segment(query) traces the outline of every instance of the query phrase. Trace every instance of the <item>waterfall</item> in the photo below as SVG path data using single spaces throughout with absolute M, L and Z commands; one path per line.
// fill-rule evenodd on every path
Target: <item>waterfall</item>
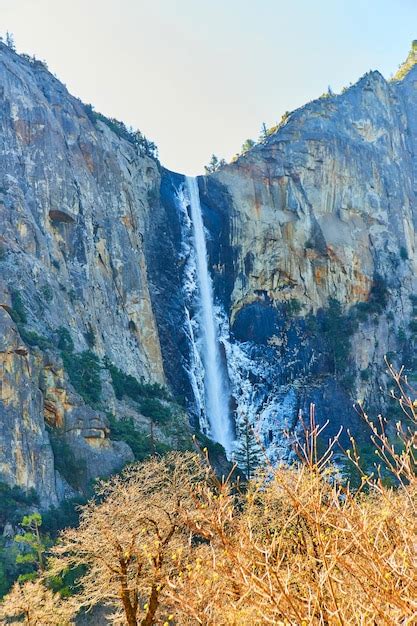
M 207 252 L 197 179 L 192 177 L 186 177 L 186 189 L 190 205 L 198 291 L 199 345 L 204 372 L 205 411 L 210 427 L 212 437 L 221 444 L 229 455 L 233 448 L 233 434 L 229 410 L 229 395 L 227 387 L 226 372 L 222 360 L 219 345 L 218 325 L 215 314 L 212 283 L 208 268 Z

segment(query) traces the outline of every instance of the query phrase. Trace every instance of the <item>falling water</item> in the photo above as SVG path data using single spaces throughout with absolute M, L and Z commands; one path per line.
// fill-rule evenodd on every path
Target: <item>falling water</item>
M 226 376 L 220 353 L 218 334 L 213 302 L 213 292 L 212 283 L 208 268 L 207 252 L 197 179 L 192 177 L 186 177 L 186 186 L 190 203 L 196 266 L 197 279 L 199 294 L 199 320 L 201 348 L 201 354 L 204 370 L 204 379 L 206 412 L 210 426 L 212 437 L 221 444 L 229 454 L 233 447 L 233 436 L 229 412 L 229 400 L 226 381 Z

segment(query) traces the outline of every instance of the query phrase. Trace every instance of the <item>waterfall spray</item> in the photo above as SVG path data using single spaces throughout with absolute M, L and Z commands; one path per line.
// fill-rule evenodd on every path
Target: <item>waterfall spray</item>
M 186 188 L 190 203 L 198 289 L 200 344 L 201 355 L 204 371 L 205 405 L 206 413 L 210 426 L 212 438 L 222 444 L 228 454 L 233 450 L 233 434 L 229 410 L 229 394 L 227 388 L 225 367 L 222 361 L 219 345 L 218 331 L 214 307 L 212 283 L 208 268 L 207 252 L 197 178 L 186 177 Z

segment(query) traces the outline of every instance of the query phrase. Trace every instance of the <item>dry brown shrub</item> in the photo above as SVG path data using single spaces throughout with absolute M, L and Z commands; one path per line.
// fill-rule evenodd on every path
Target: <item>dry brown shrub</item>
M 292 467 L 270 468 L 248 484 L 247 492 L 235 494 L 228 480 L 216 488 L 201 484 L 192 509 L 184 511 L 184 523 L 197 536 L 203 537 L 206 542 L 195 549 L 181 575 L 169 580 L 170 596 L 177 607 L 176 613 L 179 624 L 231 625 L 243 624 L 387 624 L 417 624 L 416 441 L 416 402 L 406 393 L 402 374 L 390 369 L 399 388 L 401 403 L 407 413 L 407 424 L 397 423 L 397 448 L 386 434 L 382 417 L 377 427 L 363 414 L 373 431 L 373 439 L 379 459 L 389 468 L 397 482 L 397 488 L 385 486 L 380 470 L 368 475 L 361 466 L 359 456 L 353 452 L 350 457 L 363 477 L 361 487 L 353 492 L 331 467 L 331 449 L 321 457 L 317 453 L 319 429 L 314 422 L 314 411 L 305 440 L 298 450 L 302 463 Z
M 196 455 L 171 453 L 162 459 L 153 459 L 145 463 L 130 467 L 120 475 L 100 484 L 97 490 L 100 501 L 93 500 L 83 507 L 79 528 L 65 530 L 53 550 L 54 556 L 49 562 L 50 573 L 58 573 L 62 570 L 82 565 L 86 567 L 86 574 L 82 577 L 80 592 L 77 597 L 80 607 L 89 608 L 98 604 L 110 606 L 114 609 L 113 623 L 148 626 L 169 617 L 160 612 L 166 608 L 165 587 L 167 577 L 174 577 L 186 554 L 190 550 L 189 531 L 180 522 L 183 508 L 188 509 L 192 504 L 192 495 L 195 482 L 205 480 L 206 469 L 200 464 Z M 177 560 L 171 560 L 169 552 L 175 551 L 178 556 Z
M 332 453 L 336 440 L 322 457 L 317 453 L 320 430 L 315 423 L 313 411 L 304 441 L 298 444 L 299 463 L 291 467 L 268 467 L 245 485 L 233 484 L 231 477 L 219 481 L 204 459 L 191 454 L 173 454 L 134 467 L 100 487 L 101 502 L 91 502 L 84 509 L 79 528 L 65 531 L 55 551 L 52 571 L 83 564 L 88 568 L 78 597 L 80 605 L 108 604 L 115 609 L 114 623 L 134 625 L 167 624 L 217 626 L 278 624 L 297 625 L 409 625 L 417 623 L 416 432 L 415 396 L 408 393 L 403 375 L 392 370 L 406 415 L 403 423 L 397 423 L 396 444 L 386 434 L 385 422 L 381 418 L 376 426 L 363 414 L 371 427 L 380 464 L 385 463 L 395 478 L 396 488 L 387 485 L 379 468 L 373 474 L 363 469 L 354 445 L 350 457 L 362 477 L 360 488 L 353 490 L 332 466 Z
M 64 600 L 45 586 L 41 580 L 29 581 L 21 585 L 16 583 L 0 604 L 0 619 L 2 624 L 24 624 L 28 626 L 65 626 L 73 623 L 71 619 L 75 611 L 74 603 L 70 600 Z

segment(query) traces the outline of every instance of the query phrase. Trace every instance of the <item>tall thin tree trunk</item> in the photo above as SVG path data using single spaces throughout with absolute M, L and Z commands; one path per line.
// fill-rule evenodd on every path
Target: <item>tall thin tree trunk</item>
M 141 622 L 141 626 L 153 626 L 155 614 L 158 607 L 158 591 L 155 585 L 153 585 L 151 591 L 150 597 L 149 597 L 147 613 Z
M 136 616 L 133 609 L 130 601 L 129 592 L 124 590 L 121 595 L 122 602 L 128 626 L 137 626 L 137 621 Z
M 125 561 L 122 559 L 119 560 L 121 566 L 122 574 L 120 578 L 120 596 L 123 606 L 128 626 L 137 626 L 136 612 L 133 608 L 127 582 L 127 567 Z

